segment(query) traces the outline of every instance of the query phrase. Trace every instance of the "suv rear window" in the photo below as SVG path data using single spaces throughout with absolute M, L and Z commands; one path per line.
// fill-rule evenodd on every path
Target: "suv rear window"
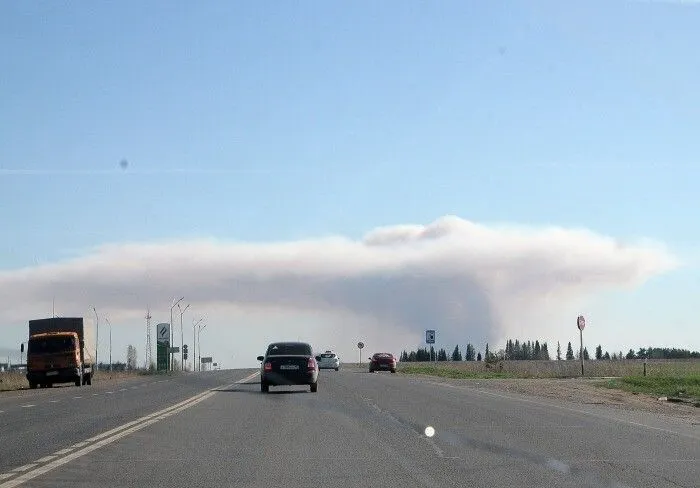
M 278 344 L 271 344 L 268 348 L 266 355 L 305 355 L 309 356 L 312 355 L 311 347 L 306 344 L 280 343 Z
M 320 357 L 325 358 L 335 358 L 336 355 L 335 354 L 331 354 L 325 353 L 320 355 L 322 356 Z

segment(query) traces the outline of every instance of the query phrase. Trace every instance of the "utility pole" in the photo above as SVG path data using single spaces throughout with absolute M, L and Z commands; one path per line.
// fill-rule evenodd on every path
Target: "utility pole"
M 95 360 L 95 365 L 97 370 L 99 370 L 98 356 L 99 342 L 99 317 L 94 306 L 93 307 L 93 311 L 95 315 L 96 319 L 96 329 Z
M 109 368 L 110 374 L 112 371 L 112 327 L 109 318 L 105 319 L 109 327 Z
M 181 344 L 180 348 L 181 358 L 181 371 L 184 371 L 184 344 L 183 323 L 183 315 L 185 312 L 190 306 L 190 304 L 189 304 L 183 309 L 182 310 L 178 302 L 177 306 L 180 311 L 181 338 Z
M 192 358 L 193 365 L 192 372 L 197 371 L 197 366 L 196 362 L 197 354 L 197 344 L 196 335 L 197 327 L 203 320 L 203 318 L 200 318 L 197 322 L 193 317 L 193 360 Z
M 152 358 L 151 332 L 151 324 L 150 322 L 152 317 L 150 313 L 150 308 L 151 307 L 147 306 L 147 313 L 145 317 L 146 319 L 146 336 L 145 369 L 149 371 Z
M 200 339 L 201 330 L 205 328 L 207 324 L 205 322 L 204 326 L 200 325 L 198 329 L 197 339 L 198 345 L 198 368 L 200 372 L 201 370 L 201 337 Z
M 173 310 L 183 299 L 184 301 L 184 296 L 177 300 L 178 301 L 174 301 L 170 308 L 170 347 L 173 347 L 173 339 L 174 335 L 173 330 Z M 169 353 L 171 360 L 170 370 L 174 370 L 174 353 Z

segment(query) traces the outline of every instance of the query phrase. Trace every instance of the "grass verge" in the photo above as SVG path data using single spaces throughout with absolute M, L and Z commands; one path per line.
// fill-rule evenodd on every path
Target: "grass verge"
M 403 366 L 398 369 L 399 373 L 408 374 L 425 375 L 448 378 L 455 379 L 501 379 L 520 378 L 524 377 L 511 372 L 471 371 L 453 367 L 431 366 Z
M 626 391 L 639 394 L 646 394 L 658 397 L 665 396 L 671 398 L 688 398 L 696 401 L 700 401 L 700 374 L 692 374 L 685 376 L 628 376 L 621 378 L 608 380 L 600 383 L 599 386 Z

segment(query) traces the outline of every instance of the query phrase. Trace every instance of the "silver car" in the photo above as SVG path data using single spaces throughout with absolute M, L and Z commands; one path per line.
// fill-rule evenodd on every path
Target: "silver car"
M 339 357 L 331 351 L 326 351 L 319 355 L 320 359 L 317 361 L 319 369 L 333 369 L 338 372 L 340 364 Z

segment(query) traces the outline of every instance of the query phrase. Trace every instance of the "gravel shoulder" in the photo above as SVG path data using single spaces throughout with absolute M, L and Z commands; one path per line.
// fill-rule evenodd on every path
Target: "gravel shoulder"
M 481 389 L 520 394 L 536 398 L 543 398 L 568 401 L 573 403 L 593 405 L 601 405 L 616 409 L 625 410 L 650 412 L 691 421 L 695 425 L 700 424 L 700 409 L 691 405 L 661 401 L 648 395 L 628 393 L 624 391 L 598 386 L 605 379 L 582 379 L 578 378 L 558 379 L 453 379 L 423 375 L 410 375 L 414 377 L 420 376 L 435 381 Z

